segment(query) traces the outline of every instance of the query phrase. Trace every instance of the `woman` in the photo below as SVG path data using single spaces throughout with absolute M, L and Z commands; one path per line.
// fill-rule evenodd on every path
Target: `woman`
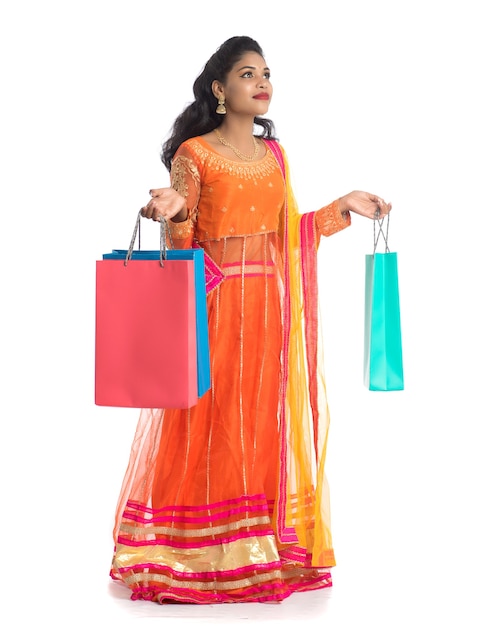
M 350 211 L 371 218 L 386 216 L 392 207 L 374 194 L 354 191 L 316 212 L 299 215 L 291 189 L 287 162 L 283 149 L 273 138 L 273 123 L 265 118 L 272 94 L 271 77 L 259 45 L 249 37 L 234 37 L 226 41 L 209 60 L 194 85 L 194 102 L 177 118 L 161 157 L 171 176 L 171 188 L 151 190 L 151 199 L 141 212 L 146 218 L 170 220 L 175 248 L 199 244 L 223 272 L 223 281 L 207 295 L 212 388 L 189 410 L 142 410 L 117 510 L 112 576 L 130 586 L 132 598 L 164 602 L 214 603 L 281 600 L 294 592 L 331 586 L 331 567 L 335 564 L 329 522 L 329 507 L 324 468 L 329 419 L 322 376 L 321 352 L 318 338 L 316 252 L 321 235 L 330 235 L 350 226 Z M 261 135 L 253 135 L 253 125 L 261 127 Z

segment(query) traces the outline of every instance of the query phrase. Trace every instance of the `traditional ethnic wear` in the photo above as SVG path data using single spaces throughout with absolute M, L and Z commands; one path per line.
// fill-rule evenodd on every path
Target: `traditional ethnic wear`
M 206 603 L 282 600 L 293 592 L 331 586 L 330 568 L 335 564 L 329 522 L 329 503 L 324 468 L 329 419 L 324 389 L 321 347 L 318 337 L 316 257 L 320 235 L 330 235 L 350 225 L 350 216 L 342 216 L 336 203 L 312 213 L 299 214 L 290 185 L 287 163 L 281 146 L 271 141 L 264 157 L 252 162 L 234 162 L 215 152 L 201 136 L 184 142 L 175 155 L 171 173 L 171 185 L 187 198 L 188 220 L 172 225 L 175 247 L 191 247 L 195 239 L 221 268 L 226 279 L 207 296 L 212 386 L 195 407 L 187 410 L 142 410 L 116 512 L 115 549 L 111 575 L 130 587 L 133 599 Z

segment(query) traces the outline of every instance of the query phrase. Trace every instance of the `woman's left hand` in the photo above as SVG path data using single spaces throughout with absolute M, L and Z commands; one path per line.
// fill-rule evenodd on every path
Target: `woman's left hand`
M 352 191 L 339 199 L 341 212 L 350 211 L 371 219 L 380 219 L 387 215 L 392 208 L 391 203 L 388 203 L 377 195 L 362 191 Z

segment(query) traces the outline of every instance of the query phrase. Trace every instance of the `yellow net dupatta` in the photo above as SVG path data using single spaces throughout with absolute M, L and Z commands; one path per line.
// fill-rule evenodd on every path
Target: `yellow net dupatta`
M 330 417 L 326 397 L 322 348 L 320 336 L 318 309 L 317 252 L 320 237 L 316 227 L 314 212 L 300 214 L 291 188 L 288 165 L 282 148 L 274 141 L 265 141 L 277 158 L 286 182 L 286 208 L 281 231 L 284 241 L 283 347 L 280 422 L 281 446 L 281 458 L 279 478 L 279 500 L 276 507 L 278 540 L 283 544 L 297 542 L 311 557 L 311 565 L 319 567 L 329 567 L 335 565 L 330 526 L 330 511 L 328 487 L 325 475 L 325 463 Z

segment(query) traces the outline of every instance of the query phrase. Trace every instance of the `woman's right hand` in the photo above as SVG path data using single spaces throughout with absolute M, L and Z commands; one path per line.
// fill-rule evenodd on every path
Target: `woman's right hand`
M 182 196 L 173 188 L 159 188 L 150 190 L 151 198 L 147 205 L 141 208 L 141 216 L 158 221 L 162 215 L 167 220 L 179 222 L 187 219 L 187 210 L 186 199 Z

